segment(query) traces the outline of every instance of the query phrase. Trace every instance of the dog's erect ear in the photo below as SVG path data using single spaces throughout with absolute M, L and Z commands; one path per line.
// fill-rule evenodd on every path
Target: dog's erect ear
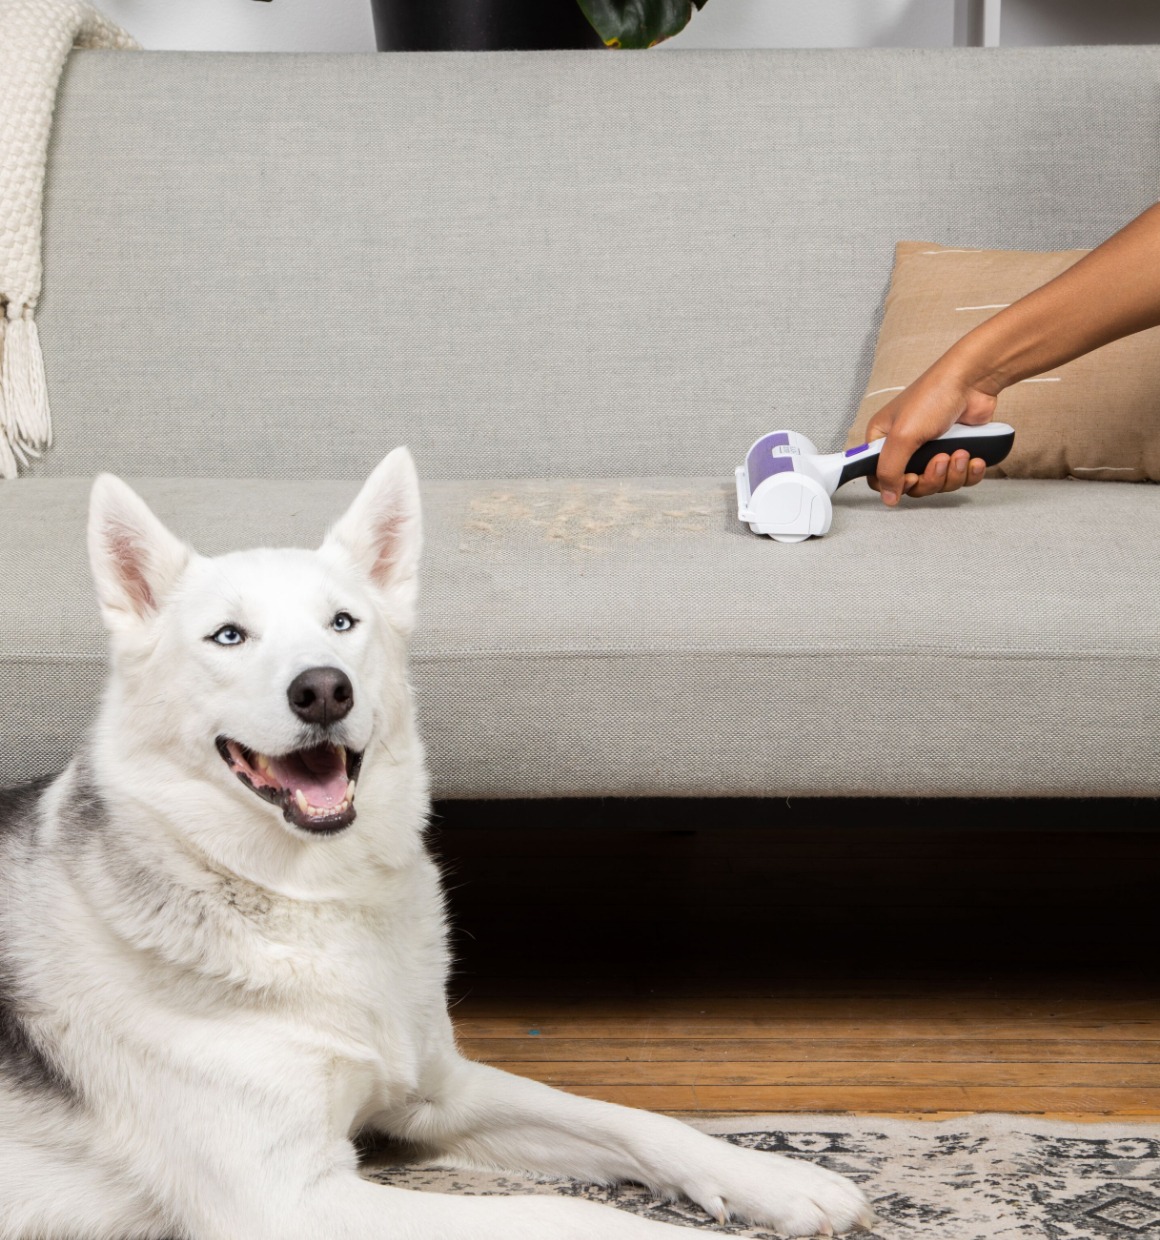
M 103 474 L 96 479 L 91 492 L 88 537 L 90 562 L 104 621 L 112 631 L 132 628 L 155 614 L 192 557 L 192 550 L 169 532 L 137 494 L 115 475 Z
M 413 459 L 406 447 L 399 447 L 390 453 L 374 470 L 346 512 L 332 528 L 323 544 L 323 549 L 339 546 L 387 597 L 398 623 L 408 630 L 413 626 L 417 589 L 417 569 L 421 545 L 421 521 L 418 479 Z

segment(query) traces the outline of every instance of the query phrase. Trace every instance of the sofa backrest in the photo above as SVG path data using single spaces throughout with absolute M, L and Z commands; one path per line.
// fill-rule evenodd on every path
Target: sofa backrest
M 1032 249 L 1095 245 L 1156 198 L 1160 183 L 1160 48 L 1074 48 L 1030 51 L 838 51 L 320 55 L 76 52 L 65 73 L 49 159 L 44 289 L 39 316 L 58 443 L 31 472 L 43 477 L 117 470 L 127 475 L 360 477 L 395 443 L 409 442 L 426 477 L 727 475 L 759 432 L 789 425 L 834 448 L 862 392 L 897 239 Z

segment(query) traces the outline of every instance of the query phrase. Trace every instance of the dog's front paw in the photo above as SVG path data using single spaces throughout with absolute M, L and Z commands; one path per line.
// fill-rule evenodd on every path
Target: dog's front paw
M 811 1163 L 724 1144 L 721 1152 L 684 1192 L 722 1225 L 731 1220 L 767 1227 L 787 1237 L 833 1236 L 872 1226 L 873 1213 L 862 1191 L 847 1178 Z

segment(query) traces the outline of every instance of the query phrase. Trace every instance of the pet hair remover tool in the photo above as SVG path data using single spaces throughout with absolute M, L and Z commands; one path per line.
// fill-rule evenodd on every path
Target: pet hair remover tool
M 822 455 L 804 434 L 780 429 L 760 437 L 749 450 L 744 464 L 735 470 L 739 520 L 749 524 L 752 531 L 789 544 L 825 534 L 829 530 L 832 516 L 831 494 L 847 482 L 873 474 L 885 441 L 884 437 L 843 452 Z M 964 448 L 991 467 L 1006 458 L 1014 442 L 1015 430 L 1005 423 L 993 422 L 979 426 L 956 424 L 937 439 L 922 445 L 908 461 L 906 472 L 921 474 L 934 456 Z

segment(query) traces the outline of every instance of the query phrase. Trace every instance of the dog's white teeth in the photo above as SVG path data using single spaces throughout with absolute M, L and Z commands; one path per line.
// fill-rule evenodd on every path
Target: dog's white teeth
M 347 752 L 344 745 L 339 744 L 335 746 L 337 754 L 344 767 L 345 767 L 347 760 Z
M 303 791 L 300 789 L 296 790 L 294 799 L 299 809 L 304 813 L 309 813 L 311 808 L 307 799 Z
M 348 784 L 345 795 L 345 801 L 350 802 L 354 799 L 356 788 L 356 781 L 352 780 Z
M 267 756 L 261 753 L 256 753 L 256 763 L 259 770 L 263 773 L 267 773 L 270 768 L 270 762 Z

